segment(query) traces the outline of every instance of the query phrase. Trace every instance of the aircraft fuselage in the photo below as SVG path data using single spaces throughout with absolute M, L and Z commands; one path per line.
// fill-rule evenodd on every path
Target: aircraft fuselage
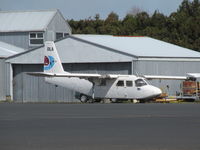
M 97 99 L 109 98 L 110 99 L 146 99 L 155 97 L 161 94 L 161 90 L 158 88 L 154 86 L 150 85 L 142 78 L 134 76 L 135 75 L 129 76 L 125 76 L 125 75 L 120 77 L 120 76 L 116 79 L 105 80 L 103 79 L 93 82 L 93 83 L 85 79 L 82 79 L 74 77 L 69 78 L 67 77 L 46 77 L 46 82 L 64 87 L 78 92 L 92 98 Z

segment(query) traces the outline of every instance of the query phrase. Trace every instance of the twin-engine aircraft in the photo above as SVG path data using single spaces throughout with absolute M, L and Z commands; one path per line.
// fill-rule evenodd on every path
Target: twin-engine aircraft
M 149 79 L 174 79 L 183 80 L 187 77 L 165 76 L 147 76 L 144 78 L 133 75 L 124 75 L 108 74 L 104 75 L 98 74 L 89 74 L 75 73 L 71 73 L 64 71 L 60 58 L 59 58 L 55 44 L 51 41 L 45 42 L 44 63 L 44 72 L 27 73 L 36 76 L 40 76 L 45 77 L 45 81 L 52 84 L 61 86 L 75 91 L 79 93 L 78 99 L 82 102 L 86 102 L 91 99 L 94 100 L 110 99 L 111 101 L 124 100 L 143 100 L 141 101 L 152 99 L 159 96 L 163 92 L 158 88 L 147 83 L 145 78 Z

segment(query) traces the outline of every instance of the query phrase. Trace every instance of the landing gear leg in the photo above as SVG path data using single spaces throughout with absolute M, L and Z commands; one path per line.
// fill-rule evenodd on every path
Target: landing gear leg
M 94 101 L 95 95 L 95 84 L 96 83 L 92 82 L 93 86 L 92 87 L 92 98 Z
M 145 103 L 145 100 L 139 100 L 140 103 Z

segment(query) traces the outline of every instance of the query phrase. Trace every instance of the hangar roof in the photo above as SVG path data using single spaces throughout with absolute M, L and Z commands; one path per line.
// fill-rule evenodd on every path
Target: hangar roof
M 116 50 L 130 54 L 139 57 L 151 57 L 156 58 L 156 57 L 160 58 L 164 57 L 165 58 L 198 58 L 200 57 L 200 53 L 189 49 L 185 48 L 172 44 L 162 41 L 158 40 L 148 37 L 135 37 L 121 36 L 101 35 L 73 35 L 74 37 L 87 41 L 100 45 L 102 45 Z
M 63 39 L 59 40 L 55 42 L 58 52 L 63 63 L 83 63 L 106 62 L 130 62 L 134 60 L 150 60 L 154 59 L 158 60 L 181 61 L 200 61 L 200 53 L 195 51 L 184 48 L 171 44 L 161 41 L 147 37 L 119 37 L 107 35 L 70 35 Z M 40 46 L 42 47 L 37 48 L 17 54 L 7 58 L 7 62 L 18 63 L 18 64 L 23 63 L 29 64 L 30 63 L 43 63 L 43 56 L 44 46 Z
M 54 16 L 58 11 L 58 10 L 45 10 L 41 11 L 4 11 L 0 11 L 0 18 L 1 22 L 0 27 L 0 32 L 14 32 L 21 31 L 19 32 L 28 31 L 41 31 L 45 30 L 47 26 L 50 22 Z
M 24 49 L 11 45 L 0 41 L 0 57 L 4 57 L 3 58 L 11 56 L 25 51 Z

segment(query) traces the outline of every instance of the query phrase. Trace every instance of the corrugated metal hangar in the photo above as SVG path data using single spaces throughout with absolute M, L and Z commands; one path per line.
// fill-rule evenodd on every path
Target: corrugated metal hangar
M 0 41 L 0 100 L 5 100 L 6 98 L 5 91 L 6 93 L 6 85 L 7 85 L 5 81 L 6 77 L 9 74 L 6 74 L 5 62 L 5 58 L 11 56 L 25 51 L 24 49 L 8 44 Z
M 126 37 L 103 35 L 72 35 L 69 31 L 69 35 L 55 42 L 59 54 L 65 70 L 71 72 L 94 73 L 109 74 L 107 73 L 118 74 L 137 74 L 141 75 L 143 74 L 154 75 L 185 75 L 189 72 L 197 72 L 200 68 L 200 53 L 161 41 L 147 37 Z M 42 45 L 36 48 L 13 55 L 5 59 L 5 65 L 0 65 L 0 69 L 4 70 L 4 76 L 0 77 L 4 82 L 4 86 L 0 87 L 1 94 L 3 94 L 2 98 L 9 97 L 17 102 L 46 102 L 50 101 L 71 102 L 77 101 L 74 96 L 75 92 L 61 87 L 45 83 L 44 78 L 27 75 L 27 72 L 38 72 L 43 71 L 43 56 L 44 46 Z M 156 86 L 164 88 L 168 87 L 169 93 L 173 96 L 180 88 L 180 81 L 173 82 L 171 81 L 150 81 Z
M 67 35 L 71 34 L 71 29 L 70 27 L 62 15 L 59 10 L 42 10 L 40 11 L 9 11 L 3 12 L 5 11 L 0 11 L 0 18 L 1 22 L 0 27 L 0 41 L 2 41 L 22 48 L 27 49 L 28 49 L 40 46 L 44 41 L 53 40 L 53 41 L 57 39 L 61 38 Z
M 200 69 L 200 53 L 186 49 L 170 44 L 147 37 L 121 37 L 98 35 L 71 35 L 55 43 L 62 62 L 66 71 L 75 72 L 99 73 L 106 74 L 110 73 L 119 74 L 132 74 L 139 73 L 137 74 L 170 75 L 184 75 L 188 72 L 195 72 Z M 6 59 L 6 62 L 12 64 L 13 76 L 13 97 L 15 101 L 58 101 L 76 101 L 74 97 L 74 91 L 70 91 L 64 88 L 45 83 L 43 78 L 30 76 L 25 73 L 36 71 L 34 72 L 42 71 L 43 56 L 44 46 L 13 56 Z M 170 94 L 174 94 L 179 88 L 179 83 L 167 81 L 157 82 L 152 83 L 158 87 L 169 85 Z

